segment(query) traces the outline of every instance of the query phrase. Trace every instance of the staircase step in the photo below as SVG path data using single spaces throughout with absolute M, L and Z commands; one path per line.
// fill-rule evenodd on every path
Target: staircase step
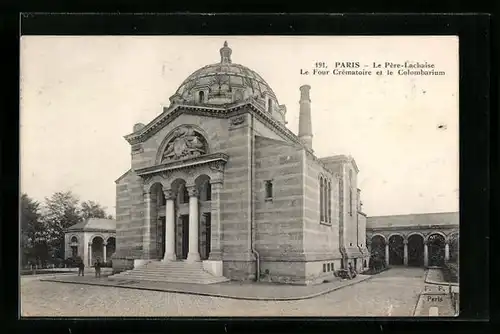
M 210 284 L 230 281 L 228 278 L 215 276 L 203 269 L 203 265 L 201 262 L 191 263 L 180 261 L 169 262 L 157 261 L 152 261 L 134 269 L 116 274 L 109 277 L 111 280 L 116 279 L 144 281 L 166 282 L 173 283 L 183 283 Z

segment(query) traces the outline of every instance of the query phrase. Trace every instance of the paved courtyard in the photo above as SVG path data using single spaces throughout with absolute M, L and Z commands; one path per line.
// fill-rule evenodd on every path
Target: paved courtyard
M 50 282 L 43 282 L 34 277 L 21 278 L 21 307 L 23 316 L 93 316 L 204 316 L 412 316 L 419 294 L 424 288 L 424 270 L 417 268 L 393 268 L 370 279 L 315 298 L 295 301 L 253 301 L 164 292 Z

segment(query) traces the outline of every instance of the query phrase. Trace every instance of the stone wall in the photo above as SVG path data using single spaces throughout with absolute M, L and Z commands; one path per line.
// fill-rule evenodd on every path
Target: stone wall
M 340 269 L 341 254 L 339 250 L 339 210 L 338 183 L 334 174 L 324 168 L 310 153 L 304 154 L 305 173 L 304 178 L 305 183 L 304 200 L 304 243 L 305 255 L 307 263 L 306 268 L 306 273 L 307 281 L 314 283 L 322 282 L 321 278 L 331 276 L 333 270 L 330 268 Z M 331 201 L 331 222 L 320 222 L 320 175 L 322 175 L 330 181 L 331 187 L 330 195 Z
M 356 266 L 358 270 L 362 269 L 364 259 L 366 259 L 367 254 L 363 254 L 360 248 L 364 247 L 366 243 L 359 237 L 365 233 L 365 228 L 363 227 L 364 221 L 358 217 L 359 195 L 357 187 L 357 179 L 358 173 L 353 160 L 346 156 L 340 156 L 328 157 L 320 160 L 330 169 L 340 175 L 341 193 L 338 197 L 342 198 L 340 217 L 340 245 L 341 249 L 344 254 L 344 267 L 347 267 L 347 263 L 350 262 L 354 265 L 354 259 L 356 259 Z
M 116 251 L 113 259 L 113 267 L 116 272 L 121 270 L 121 262 L 127 258 L 142 258 L 142 242 L 143 230 L 144 208 L 144 203 L 142 179 L 132 171 L 128 171 L 121 179 L 117 180 L 116 187 Z
M 227 138 L 222 145 L 229 159 L 225 166 L 224 181 L 220 194 L 221 230 L 221 243 L 223 263 L 223 273 L 226 277 L 238 280 L 253 279 L 255 275 L 255 263 L 251 250 L 251 191 L 250 187 L 251 167 L 251 144 L 250 115 L 246 113 L 229 119 Z
M 303 207 L 303 167 L 302 163 L 303 149 L 294 145 L 268 138 L 257 136 L 255 140 L 255 168 L 254 191 L 256 235 L 256 247 L 260 255 L 261 271 L 265 278 L 275 282 L 295 282 L 303 280 L 304 274 L 303 231 L 302 227 Z M 272 197 L 266 197 L 266 181 L 272 182 Z

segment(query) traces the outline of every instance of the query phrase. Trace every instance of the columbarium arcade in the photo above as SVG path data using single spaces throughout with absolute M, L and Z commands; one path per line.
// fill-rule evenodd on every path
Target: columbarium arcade
M 458 254 L 458 231 L 453 231 L 447 234 L 440 231 L 436 231 L 426 234 L 417 231 L 408 233 L 392 233 L 390 234 L 376 233 L 369 235 L 370 245 L 370 249 L 372 256 L 384 258 L 386 264 L 391 265 L 418 266 L 422 266 L 426 267 L 433 266 L 441 266 L 448 262 L 456 262 Z

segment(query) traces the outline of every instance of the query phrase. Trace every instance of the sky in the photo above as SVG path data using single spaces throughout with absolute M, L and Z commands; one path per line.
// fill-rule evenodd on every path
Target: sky
M 219 51 L 226 39 L 232 49 L 232 62 L 247 66 L 259 73 L 274 91 L 280 104 L 287 105 L 287 126 L 296 134 L 298 129 L 300 85 L 311 85 L 311 108 L 313 132 L 313 149 L 318 157 L 340 154 L 351 155 L 359 167 L 358 186 L 361 190 L 363 209 L 368 216 L 458 211 L 458 161 L 459 156 L 458 139 L 458 38 L 452 36 L 205 36 L 24 36 L 21 40 L 20 190 L 39 201 L 57 191 L 71 190 L 82 200 L 98 201 L 114 214 L 116 199 L 115 180 L 128 170 L 131 164 L 130 146 L 123 137 L 131 132 L 135 123 L 148 123 L 160 113 L 183 80 L 200 67 L 221 61 Z M 446 72 L 441 76 L 374 75 L 368 76 L 325 75 L 301 75 L 305 70 L 312 71 L 316 63 L 323 62 L 332 70 L 336 63 L 360 62 L 362 69 L 371 69 L 374 63 L 403 63 L 407 61 L 434 64 L 436 70 Z

